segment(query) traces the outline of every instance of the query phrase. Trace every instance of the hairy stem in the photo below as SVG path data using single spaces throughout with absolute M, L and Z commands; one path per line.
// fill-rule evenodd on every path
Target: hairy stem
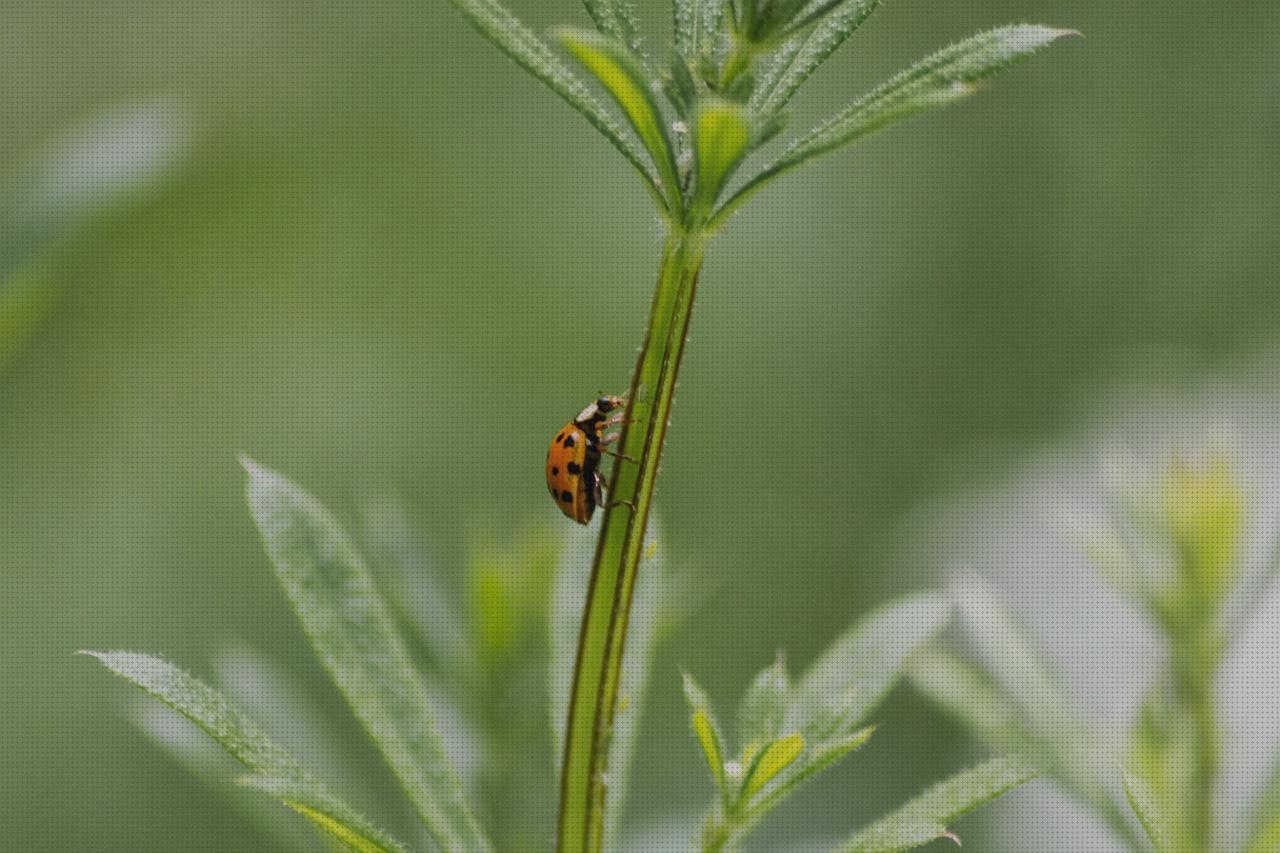
M 629 612 L 674 392 L 703 254 L 703 233 L 673 225 L 664 249 L 647 332 L 631 382 L 620 449 L 624 457 L 615 464 L 588 591 L 571 696 L 561 783 L 558 847 L 559 853 L 599 853 L 603 837 L 607 757 L 619 683 Z

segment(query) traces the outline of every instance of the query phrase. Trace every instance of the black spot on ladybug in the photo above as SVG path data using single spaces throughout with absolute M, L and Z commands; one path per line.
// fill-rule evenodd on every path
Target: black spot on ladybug
M 573 435 L 565 436 L 562 443 L 565 448 L 572 448 L 575 444 Z
M 565 438 L 565 434 L 562 432 L 556 437 L 555 442 L 562 442 Z
M 573 475 L 577 475 L 582 472 L 582 468 L 575 462 L 568 462 L 567 470 L 569 474 Z
M 562 501 L 567 502 L 572 502 L 573 498 L 572 493 L 566 490 L 561 493 L 560 497 Z
M 559 472 L 558 466 L 552 466 L 551 472 L 553 476 L 558 476 Z M 572 472 L 573 463 L 570 463 L 570 471 Z

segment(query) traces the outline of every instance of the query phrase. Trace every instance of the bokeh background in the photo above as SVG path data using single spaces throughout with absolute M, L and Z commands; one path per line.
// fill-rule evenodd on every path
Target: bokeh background
M 217 649 L 244 642 L 313 686 L 317 713 L 346 726 L 272 577 L 243 504 L 239 451 L 287 473 L 350 519 L 368 494 L 396 493 L 428 541 L 443 583 L 458 587 L 475 548 L 567 524 L 547 500 L 540 467 L 549 435 L 595 393 L 625 388 L 646 315 L 661 236 L 645 195 L 626 164 L 577 115 L 493 50 L 442 0 L 179 3 L 4 0 L 0 6 L 0 164 L 9 198 L 0 198 L 0 296 L 23 303 L 0 332 L 0 594 L 0 827 L 13 851 L 261 850 L 266 843 L 125 721 L 126 690 L 73 651 L 82 647 L 143 649 L 208 675 Z M 1118 377 L 1165 386 L 1201 384 L 1273 347 L 1280 332 L 1280 9 L 1274 2 L 1123 4 L 1105 0 L 892 1 L 874 16 L 796 100 L 799 130 L 913 59 L 980 28 L 1026 19 L 1084 32 L 999 79 L 979 98 L 890 131 L 793 174 L 758 197 L 710 248 L 658 497 L 671 554 L 704 592 L 657 662 L 631 813 L 642 824 L 707 796 L 679 694 L 678 668 L 692 669 L 725 711 L 779 648 L 799 667 L 869 605 L 930 582 L 925 567 L 890 558 L 918 508 L 1016 469 L 1032 454 L 1070 438 Z M 870 747 L 779 814 L 763 845 L 802 825 L 824 835 L 849 828 L 974 755 L 961 733 L 904 690 L 879 715 L 887 724 Z M 74 214 L 76 180 L 29 227 L 27 180 L 54 156 L 70 156 L 86 181 L 130 169 L 119 126 L 149 139 L 146 189 L 104 195 L 93 216 Z M 511 3 L 535 27 L 587 19 L 575 1 Z M 653 45 L 665 44 L 666 3 L 644 0 Z

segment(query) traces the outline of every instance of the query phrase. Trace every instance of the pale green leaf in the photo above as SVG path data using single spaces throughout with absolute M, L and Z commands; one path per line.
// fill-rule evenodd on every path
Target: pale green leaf
M 879 5 L 880 0 L 847 0 L 825 15 L 810 31 L 795 36 L 784 44 L 776 53 L 773 61 L 763 69 L 751 101 L 753 111 L 765 115 L 771 115 L 781 110 L 805 81 L 861 24 Z
M 402 846 L 386 838 L 370 837 L 367 833 L 349 825 L 343 816 L 343 806 L 335 801 L 323 791 L 287 778 L 252 775 L 239 779 L 241 785 L 267 794 L 299 813 L 358 853 L 389 853 L 403 850 Z
M 496 0 L 450 0 L 479 32 L 533 76 L 542 82 L 580 113 L 615 146 L 640 174 L 657 201 L 663 207 L 666 203 L 657 187 L 657 180 L 646 159 L 611 112 L 599 102 L 589 89 L 542 40 Z
M 742 800 L 749 801 L 780 773 L 794 762 L 805 748 L 805 738 L 799 733 L 793 733 L 777 740 L 767 746 L 753 766 L 743 786 Z
M 1125 778 L 1126 794 L 1149 834 L 1155 830 L 1164 849 L 1175 851 L 1196 850 L 1199 846 L 1198 838 L 1209 828 L 1200 821 L 1208 816 L 1203 799 L 1200 733 L 1193 713 L 1174 698 L 1168 684 L 1156 684 L 1145 701 L 1132 732 Z
M 896 121 L 936 107 L 945 105 L 973 94 L 982 80 L 1054 41 L 1074 32 L 1033 25 L 1019 25 L 1005 27 L 979 34 L 926 58 L 860 99 L 792 144 L 771 163 L 746 182 L 722 207 L 712 221 L 717 224 L 748 197 L 774 177 L 812 158 L 852 142 Z
M 839 737 L 858 728 L 897 682 L 910 655 L 937 634 L 950 618 L 951 607 L 944 597 L 935 593 L 926 593 L 892 602 L 877 609 L 860 620 L 817 659 L 794 689 L 782 731 L 801 731 L 810 743 Z
M 739 707 L 736 720 L 737 743 L 744 749 L 753 744 L 760 745 L 772 741 L 779 733 L 790 699 L 791 685 L 784 658 L 780 654 L 771 665 L 760 672 L 748 689 Z
M 1174 853 L 1175 848 L 1171 845 L 1166 837 L 1163 819 L 1160 815 L 1155 795 L 1144 780 L 1126 771 L 1123 776 L 1125 793 L 1132 810 L 1138 818 L 1157 853 Z
M 584 5 L 600 32 L 615 39 L 628 47 L 638 59 L 644 59 L 638 34 L 638 28 L 631 0 L 583 0 Z
M 985 580 L 975 574 L 955 577 L 951 589 L 962 625 L 990 679 L 954 667 L 934 673 L 933 687 L 954 691 L 949 704 L 943 694 L 944 705 L 955 711 L 957 705 L 972 700 L 996 716 L 989 720 L 974 720 L 978 707 L 962 711 L 962 718 L 977 725 L 976 731 L 995 746 L 1029 755 L 1071 792 L 1092 806 L 1121 838 L 1134 839 L 1134 831 L 1125 815 L 1126 810 L 1098 773 L 1109 761 L 1105 745 L 1085 727 L 1060 687 L 1057 676 L 1023 628 Z M 1017 724 L 998 729 L 996 725 L 1006 723 L 1015 715 Z M 997 697 L 988 689 L 993 679 Z
M 248 477 L 246 493 L 249 506 L 279 579 L 316 653 L 394 773 L 436 842 L 448 851 L 485 851 L 489 845 L 465 800 L 465 790 L 447 758 L 438 735 L 424 685 L 364 562 L 334 518 L 313 498 L 281 476 L 243 458 Z
M 673 28 L 676 50 L 691 70 L 696 71 L 701 68 L 703 61 L 712 55 L 718 48 L 718 35 L 722 21 L 723 6 L 720 0 L 673 0 L 674 17 Z
M 207 684 L 167 662 L 142 654 L 126 652 L 87 652 L 110 671 L 138 687 L 196 724 L 255 775 L 277 779 L 290 790 L 290 798 L 276 797 L 287 804 L 303 803 L 311 812 L 302 812 L 327 832 L 361 851 L 403 851 L 405 847 L 371 824 L 312 777 L 286 752 Z
M 747 116 L 742 106 L 720 98 L 705 98 L 698 104 L 694 118 L 694 150 L 697 164 L 695 206 L 702 210 L 709 210 L 726 182 L 732 175 L 746 153 L 751 139 L 751 131 Z
M 659 172 L 659 186 L 668 199 L 668 207 L 678 209 L 680 202 L 680 185 L 673 146 L 652 86 L 643 69 L 620 43 L 590 31 L 573 28 L 558 28 L 556 34 L 561 43 L 601 84 L 624 112 L 641 142 L 648 151 Z
M 1030 748 L 1031 738 L 1023 726 L 1019 711 L 981 670 L 954 654 L 935 646 L 929 646 L 917 653 L 908 665 L 907 674 L 912 686 L 968 728 L 990 746 L 998 750 L 1024 752 Z
M 1015 758 L 999 757 L 964 771 L 938 784 L 894 812 L 857 833 L 837 849 L 842 853 L 893 853 L 912 849 L 949 835 L 948 826 L 955 819 L 1035 777 L 1038 772 Z
M 708 697 L 690 674 L 686 673 L 682 676 L 684 693 L 690 709 L 690 718 L 691 726 L 702 750 L 713 780 L 722 797 L 728 797 L 728 788 L 725 772 L 726 747 L 720 726 L 711 707 Z

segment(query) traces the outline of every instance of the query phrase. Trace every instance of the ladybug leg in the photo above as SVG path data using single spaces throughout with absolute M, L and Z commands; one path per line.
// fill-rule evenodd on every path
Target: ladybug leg
M 598 506 L 604 505 L 603 498 L 604 484 L 602 478 L 598 472 L 593 474 L 594 481 L 592 487 L 592 497 L 595 505 Z
M 597 447 L 600 452 L 611 456 L 617 459 L 623 459 L 638 464 L 639 461 L 630 456 L 608 449 L 604 445 L 617 441 L 620 436 L 619 432 L 602 437 L 598 442 Z

